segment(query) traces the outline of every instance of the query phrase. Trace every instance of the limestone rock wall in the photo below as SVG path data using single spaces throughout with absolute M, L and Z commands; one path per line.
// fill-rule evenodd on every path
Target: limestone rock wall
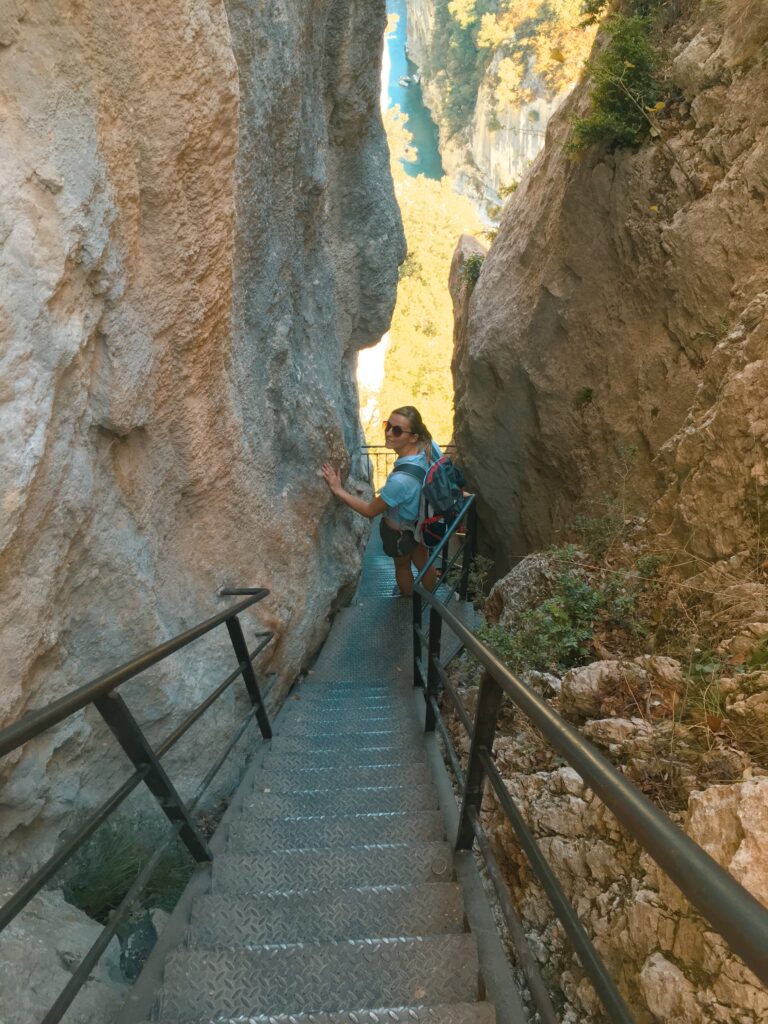
M 662 126 L 669 149 L 654 141 L 637 151 L 592 149 L 576 163 L 566 153 L 570 116 L 586 107 L 586 88 L 580 85 L 550 123 L 546 148 L 509 202 L 471 300 L 465 326 L 457 328 L 455 357 L 456 437 L 469 477 L 484 499 L 483 516 L 489 546 L 501 554 L 502 568 L 519 555 L 547 544 L 579 506 L 625 487 L 627 505 L 648 507 L 669 483 L 652 461 L 678 432 L 704 434 L 713 424 L 706 414 L 686 423 L 711 355 L 764 287 L 768 259 L 768 109 L 762 101 L 768 86 L 764 55 L 768 27 L 757 19 L 743 37 L 743 21 L 730 20 L 729 8 L 691 8 L 666 37 L 673 86 L 682 94 Z M 764 379 L 760 332 L 748 352 L 754 368 L 737 383 L 743 425 L 729 428 L 731 441 L 746 446 L 761 438 Z M 701 522 L 717 516 L 722 489 L 705 494 L 700 487 L 696 495 Z M 681 455 L 675 487 L 692 494 L 695 485 Z M 738 550 L 743 538 L 734 535 L 716 544 L 718 556 Z M 678 439 L 690 455 L 692 442 L 681 433 Z M 674 450 L 668 450 L 664 461 L 675 463 Z
M 701 384 L 686 422 L 662 449 L 658 460 L 669 486 L 654 509 L 651 523 L 658 533 L 669 536 L 699 558 L 711 563 L 739 556 L 761 573 L 768 571 L 766 543 L 768 531 L 768 292 L 762 292 L 753 299 L 726 335 L 714 349 L 703 370 Z
M 271 597 L 244 617 L 248 639 L 260 623 L 278 632 L 262 671 L 283 691 L 318 647 L 330 612 L 354 588 L 365 527 L 331 498 L 317 470 L 330 457 L 355 479 L 359 435 L 354 370 L 356 348 L 375 342 L 388 326 L 403 243 L 377 104 L 385 0 L 280 0 L 276 3 L 203 0 L 77 2 L 11 0 L 0 7 L 0 647 L 3 651 L 2 725 L 221 609 L 215 593 L 222 584 L 267 586 Z M 4 761 L 0 835 L 17 867 L 41 858 L 72 817 L 106 796 L 127 765 L 89 711 Z M 122 691 L 156 741 L 230 669 L 232 660 L 225 635 L 201 640 Z M 243 702 L 234 692 L 186 737 L 170 770 L 184 790 L 196 783 Z

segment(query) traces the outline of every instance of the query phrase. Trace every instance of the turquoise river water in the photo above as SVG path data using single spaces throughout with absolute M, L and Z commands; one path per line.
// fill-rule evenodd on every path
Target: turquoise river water
M 404 76 L 412 77 L 418 68 L 406 57 L 407 21 L 406 0 L 387 0 L 387 13 L 399 15 L 396 31 L 386 38 L 390 61 L 387 86 L 388 106 L 398 105 L 408 119 L 408 129 L 413 137 L 413 147 L 417 153 L 416 161 L 403 161 L 404 170 L 411 176 L 424 175 L 429 178 L 440 179 L 444 174 L 438 147 L 438 130 L 423 102 L 420 84 L 413 82 L 408 86 L 401 85 L 399 80 Z

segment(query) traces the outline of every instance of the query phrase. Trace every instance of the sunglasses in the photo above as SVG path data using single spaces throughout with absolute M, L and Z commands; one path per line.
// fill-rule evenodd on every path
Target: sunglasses
M 387 419 L 383 424 L 386 433 L 391 433 L 397 439 L 405 433 L 415 433 L 412 431 L 405 431 L 401 426 L 392 424 Z

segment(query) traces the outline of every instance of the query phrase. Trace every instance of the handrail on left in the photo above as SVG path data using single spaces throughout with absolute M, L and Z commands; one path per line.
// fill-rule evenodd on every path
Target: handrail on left
M 247 597 L 204 621 L 25 716 L 0 731 L 0 758 L 93 703 L 136 770 L 15 892 L 0 909 L 0 932 L 4 929 L 109 816 L 114 813 L 142 782 L 146 785 L 173 826 L 168 836 L 156 849 L 41 1023 L 57 1024 L 65 1014 L 119 926 L 147 884 L 163 850 L 178 834 L 197 863 L 211 861 L 212 853 L 193 816 L 196 805 L 255 716 L 263 739 L 271 739 L 272 731 L 252 662 L 273 638 L 273 632 L 258 632 L 258 645 L 249 652 L 238 615 L 268 595 L 266 588 L 239 588 Z M 226 624 L 238 666 L 186 715 L 176 729 L 154 749 L 117 689 L 123 684 L 221 625 Z M 240 675 L 251 700 L 248 712 L 190 800 L 183 801 L 161 763 L 161 759 Z

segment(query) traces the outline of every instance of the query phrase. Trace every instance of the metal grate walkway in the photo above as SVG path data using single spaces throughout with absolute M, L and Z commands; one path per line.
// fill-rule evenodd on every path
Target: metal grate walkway
M 166 1024 L 302 1024 L 400 1024 L 495 1024 L 495 1007 L 486 1000 L 475 935 L 467 929 L 464 903 L 422 728 L 417 718 L 410 673 L 411 601 L 393 597 L 394 572 L 375 531 L 365 557 L 361 583 L 353 604 L 339 613 L 317 663 L 274 721 L 274 740 L 264 744 L 234 815 L 229 815 L 222 849 L 214 859 L 208 890 L 193 898 L 184 941 L 167 956 L 151 1019 Z

